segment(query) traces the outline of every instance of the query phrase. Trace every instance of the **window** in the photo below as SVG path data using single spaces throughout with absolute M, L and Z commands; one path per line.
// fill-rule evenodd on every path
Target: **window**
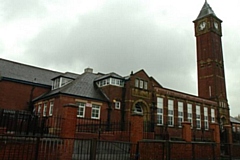
M 111 84 L 115 85 L 115 78 L 111 78 Z
M 163 98 L 159 97 L 157 99 L 157 124 L 159 125 L 163 125 Z
M 43 116 L 46 116 L 47 108 L 47 103 L 44 103 L 43 112 Z
M 68 84 L 68 83 L 72 82 L 72 79 L 61 77 L 60 83 L 61 81 L 61 87 Z
M 92 104 L 92 108 L 91 117 L 93 119 L 99 119 L 100 117 L 100 106 L 95 104 Z
M 144 89 L 146 89 L 147 91 L 148 87 L 148 82 L 146 81 L 144 81 Z
M 41 104 L 39 104 L 38 107 L 38 115 L 42 114 L 41 113 Z
M 110 83 L 110 79 L 106 79 L 106 84 L 109 85 Z
M 139 79 L 135 79 L 135 87 L 139 87 Z
M 237 132 L 240 132 L 240 127 L 238 125 L 237 130 Z
M 144 81 L 142 80 L 140 80 L 140 82 L 139 87 L 142 88 L 143 88 Z
M 120 80 L 118 79 L 116 79 L 116 83 L 119 87 L 120 85 Z
M 173 126 L 174 124 L 174 109 L 173 100 L 168 100 L 168 124 L 169 126 Z
M 85 115 L 85 103 L 78 103 L 79 108 L 78 109 L 77 113 L 77 117 L 84 117 Z
M 206 107 L 204 107 L 204 126 L 207 131 L 209 129 L 208 116 L 208 108 Z
M 191 126 L 193 126 L 192 119 L 192 104 L 187 104 L 187 108 L 188 118 L 188 122 L 192 123 L 191 124 Z
M 232 126 L 232 131 L 235 132 L 236 132 L 236 130 L 235 126 Z
M 183 118 L 184 117 L 183 114 L 183 102 L 178 102 L 178 126 L 181 127 L 182 126 Z
M 215 111 L 212 107 L 211 112 L 211 122 L 215 122 Z
M 196 105 L 196 125 L 197 129 L 200 129 L 201 127 L 201 117 L 200 110 L 200 106 Z
M 56 78 L 58 79 L 55 79 L 53 83 L 55 83 L 53 85 L 53 89 L 55 89 L 59 88 L 60 82 L 60 78 Z
M 142 108 L 140 104 L 141 103 L 137 103 L 135 106 L 134 111 L 136 113 L 142 113 L 143 111 L 142 112 Z
M 49 112 L 49 116 L 52 116 L 53 112 L 54 102 L 52 100 L 50 103 Z
M 117 101 L 115 103 L 115 109 L 120 109 L 121 105 L 121 102 Z

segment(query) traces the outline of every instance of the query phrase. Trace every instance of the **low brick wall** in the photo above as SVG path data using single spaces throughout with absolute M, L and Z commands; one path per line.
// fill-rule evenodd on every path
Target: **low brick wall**
M 139 160 L 163 159 L 169 160 L 170 159 L 189 159 L 189 160 L 194 158 L 197 159 L 208 159 L 219 158 L 220 156 L 220 145 L 215 143 L 202 143 L 194 142 L 186 143 L 188 142 L 161 141 L 149 141 L 145 140 L 147 141 L 140 141 L 139 144 L 139 153 L 138 151 Z

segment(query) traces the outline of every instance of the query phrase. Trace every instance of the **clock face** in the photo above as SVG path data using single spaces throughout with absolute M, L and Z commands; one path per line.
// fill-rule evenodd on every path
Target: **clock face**
M 218 31 L 219 27 L 217 22 L 214 22 L 214 26 L 216 30 L 217 29 Z
M 198 27 L 198 28 L 200 31 L 205 29 L 206 27 L 206 22 L 204 21 L 200 23 Z

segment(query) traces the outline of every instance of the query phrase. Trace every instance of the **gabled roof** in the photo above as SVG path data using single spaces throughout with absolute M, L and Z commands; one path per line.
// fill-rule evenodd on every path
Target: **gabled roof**
M 73 81 L 65 86 L 62 87 L 51 91 L 48 93 L 38 98 L 39 99 L 44 98 L 57 94 L 63 94 L 75 96 L 80 97 L 84 97 L 98 100 L 107 101 L 107 97 L 105 97 L 105 96 L 98 87 L 94 84 L 94 80 L 99 77 L 99 75 L 92 73 L 86 72 L 81 75 L 80 75 Z
M 62 74 L 57 76 L 57 77 L 52 78 L 52 80 L 58 78 L 59 77 L 63 77 L 72 79 L 76 79 L 79 75 L 80 74 L 77 74 L 69 72 L 66 72 Z
M 99 76 L 99 77 L 94 80 L 97 81 L 110 77 L 119 79 L 123 79 L 123 77 L 119 75 L 114 72 L 110 72 L 112 73 L 101 75 L 103 76 Z
M 0 58 L 0 74 L 1 78 L 11 80 L 24 82 L 22 83 L 35 83 L 35 84 L 51 86 L 52 84 L 52 83 L 51 79 L 63 73 L 59 72 L 58 72 L 40 68 L 28 65 L 15 62 L 3 59 Z
M 214 12 L 210 6 L 207 2 L 206 0 L 196 20 L 200 19 L 209 15 L 214 15 L 212 16 L 217 17 Z

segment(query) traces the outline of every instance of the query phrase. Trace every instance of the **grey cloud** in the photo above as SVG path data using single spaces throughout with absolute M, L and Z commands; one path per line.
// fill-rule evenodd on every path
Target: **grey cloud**
M 73 66 L 77 68 L 78 64 L 83 64 L 87 67 L 92 67 L 95 71 L 106 72 L 110 72 L 114 71 L 123 75 L 130 74 L 131 70 L 136 71 L 143 69 L 161 83 L 186 92 L 194 92 L 195 85 L 190 77 L 195 66 L 195 56 L 194 49 L 195 45 L 191 33 L 179 32 L 173 32 L 165 28 L 165 26 L 157 26 L 154 19 L 147 14 L 141 5 L 132 4 L 122 1 L 126 3 L 119 3 L 111 2 L 100 10 L 83 16 L 79 16 L 79 20 L 77 24 L 69 30 L 65 27 L 68 23 L 55 24 L 50 27 L 43 29 L 39 35 L 29 43 L 29 47 L 24 56 L 34 59 L 38 65 L 46 67 L 53 66 L 65 68 L 66 71 Z M 189 25 L 192 25 L 191 20 L 189 20 Z M 75 71 L 80 72 L 79 69 Z
M 40 0 L 0 0 L 2 13 L 3 17 L 5 17 L 5 19 L 9 20 L 21 17 L 25 17 L 38 16 L 42 15 L 44 13 L 45 9 L 44 5 L 41 5 L 44 3 L 39 3 L 42 1 Z

